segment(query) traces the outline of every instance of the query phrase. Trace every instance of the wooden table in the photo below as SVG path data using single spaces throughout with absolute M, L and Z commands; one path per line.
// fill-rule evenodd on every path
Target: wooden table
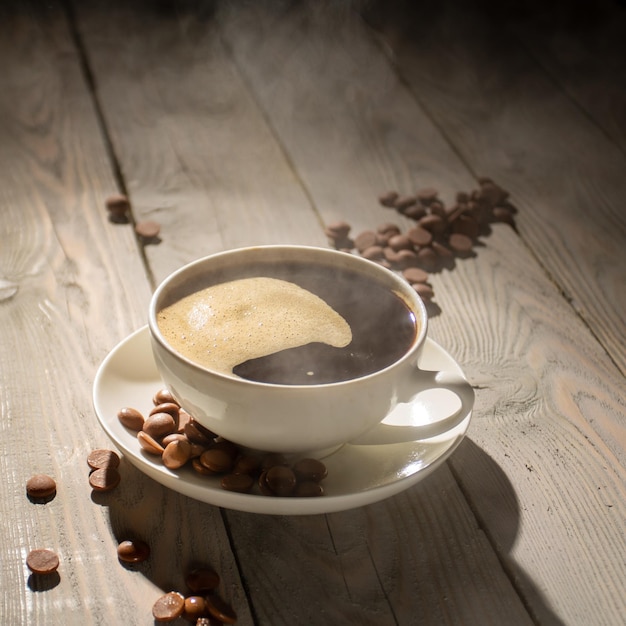
M 0 406 L 2 441 L 0 624 L 152 624 L 151 606 L 162 592 L 183 587 L 185 569 L 193 562 L 210 563 L 221 575 L 220 593 L 236 610 L 241 625 L 394 624 L 517 624 L 619 625 L 626 619 L 626 210 L 626 12 L 619 2 L 542 4 L 437 3 L 437 9 L 397 2 L 329 3 L 215 3 L 208 0 L 45 2 L 11 0 L 0 7 Z M 409 221 L 377 203 L 380 192 L 435 187 L 449 206 L 458 191 L 475 189 L 478 176 L 489 176 L 512 193 L 517 229 L 497 223 L 475 248 L 476 255 L 430 277 L 439 309 L 430 319 L 430 336 L 454 356 L 476 390 L 476 405 L 468 436 L 445 464 L 419 484 L 391 498 L 362 508 L 324 515 L 274 516 L 221 509 L 169 491 L 123 460 L 119 489 L 99 498 L 90 491 L 86 458 L 91 449 L 112 446 L 93 413 L 92 386 L 99 364 L 116 344 L 144 324 L 151 291 L 167 274 L 190 260 L 222 250 L 253 244 L 294 243 L 328 247 L 323 226 L 341 219 L 351 223 L 354 233 L 394 219 L 405 228 Z M 159 243 L 137 241 L 132 225 L 111 223 L 104 208 L 105 197 L 121 191 L 130 195 L 133 222 L 152 220 L 162 225 Z M 29 549 L 49 546 L 61 556 L 57 579 L 34 583 L 24 563 Z M 116 545 L 129 534 L 145 538 L 152 547 L 152 558 L 141 567 L 125 568 L 117 560 Z M 37 471 L 56 477 L 57 495 L 44 505 L 28 501 L 24 483 Z

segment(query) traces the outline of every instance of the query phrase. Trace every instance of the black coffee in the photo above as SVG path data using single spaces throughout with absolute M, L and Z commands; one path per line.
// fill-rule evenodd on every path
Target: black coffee
M 347 321 L 352 332 L 352 341 L 346 348 L 336 348 L 323 343 L 312 343 L 250 360 L 236 366 L 233 371 L 236 375 L 253 381 L 290 385 L 302 385 L 338 382 L 365 376 L 385 368 L 395 362 L 407 352 L 413 343 L 418 332 L 416 318 L 403 299 L 384 286 L 367 277 L 355 272 L 312 264 L 304 265 L 294 264 L 266 265 L 255 268 L 259 275 L 273 277 L 292 282 L 320 297 Z

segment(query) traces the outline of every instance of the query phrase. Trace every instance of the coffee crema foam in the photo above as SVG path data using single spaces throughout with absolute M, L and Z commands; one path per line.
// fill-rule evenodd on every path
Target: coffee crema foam
M 231 375 L 236 366 L 248 360 L 270 355 L 280 351 L 318 342 L 339 348 L 347 346 L 352 340 L 352 332 L 347 321 L 321 298 L 291 282 L 267 277 L 253 277 L 230 281 L 205 288 L 187 296 L 160 311 L 157 316 L 159 329 L 169 344 L 188 358 L 208 368 Z

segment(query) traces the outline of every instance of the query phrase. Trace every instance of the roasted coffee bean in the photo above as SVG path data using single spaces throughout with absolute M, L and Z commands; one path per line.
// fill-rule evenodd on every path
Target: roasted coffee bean
M 434 235 L 442 235 L 446 231 L 447 227 L 447 223 L 445 219 L 439 215 L 429 214 L 419 219 L 418 224 L 420 228 L 426 230 Z
M 114 468 L 101 468 L 93 471 L 89 476 L 89 483 L 93 490 L 96 491 L 103 492 L 112 490 L 119 485 L 121 478 L 119 472 Z
M 167 622 L 174 621 L 183 614 L 185 602 L 184 603 L 184 598 L 179 592 L 169 592 L 157 599 L 152 608 L 152 614 L 155 620 L 159 622 Z
M 330 224 L 326 226 L 325 232 L 328 237 L 334 240 L 346 239 L 351 229 L 351 225 L 344 221 L 339 221 Z
M 430 214 L 438 216 L 444 219 L 447 217 L 447 212 L 445 207 L 443 203 L 439 200 L 433 200 L 429 205 Z
M 272 493 L 280 497 L 289 496 L 293 491 L 296 485 L 297 480 L 294 472 L 289 466 L 274 466 L 267 470 L 265 480 L 266 484 Z
M 261 468 L 262 470 L 266 470 L 272 467 L 277 466 L 288 466 L 289 464 L 286 456 L 280 453 L 267 453 L 262 457 Z
M 423 283 L 416 283 L 411 285 L 413 288 L 422 299 L 426 302 L 431 302 L 434 296 L 434 292 L 431 286 L 427 284 Z
M 388 245 L 393 251 L 397 252 L 403 249 L 412 249 L 413 245 L 411 241 L 407 235 L 401 234 L 399 235 L 395 235 L 388 240 Z
M 423 247 L 418 250 L 417 255 L 418 261 L 418 265 L 428 271 L 433 271 L 437 268 L 438 262 L 438 258 L 436 252 L 430 247 Z
M 97 449 L 90 452 L 87 458 L 87 463 L 91 469 L 95 469 L 110 468 L 115 469 L 119 467 L 120 463 L 120 458 L 114 451 L 106 449 Z
M 323 462 L 317 459 L 311 458 L 303 458 L 294 463 L 293 468 L 294 473 L 298 481 L 310 481 L 319 482 L 327 477 L 327 468 Z
M 432 241 L 433 237 L 432 233 L 428 230 L 420 226 L 412 228 L 407 232 L 407 236 L 413 245 L 421 247 L 429 245 Z
M 223 600 L 220 596 L 214 594 L 210 594 L 205 597 L 206 606 L 210 615 L 225 624 L 233 624 L 236 622 L 237 616 L 232 607 Z
M 139 238 L 147 242 L 157 239 L 160 233 L 160 224 L 154 221 L 141 221 L 136 223 L 135 227 L 135 231 Z
M 127 223 L 128 219 L 128 214 L 130 211 L 130 203 L 128 197 L 122 194 L 115 194 L 105 198 L 105 207 L 109 214 L 109 217 L 112 222 L 119 223 Z
M 274 495 L 268 485 L 266 480 L 267 476 L 267 470 L 263 470 L 259 477 L 258 482 L 258 486 L 260 491 L 262 495 L 268 496 L 272 496 Z
M 202 465 L 207 469 L 214 473 L 220 474 L 230 472 L 234 465 L 234 460 L 230 453 L 220 448 L 210 448 L 202 453 L 199 458 Z
M 184 429 L 186 425 L 192 418 L 189 413 L 182 409 L 179 409 L 178 427 L 177 431 L 180 433 L 184 433 Z
M 221 482 L 221 487 L 228 491 L 243 493 L 246 493 L 250 491 L 254 483 L 254 479 L 253 475 L 240 473 L 239 474 L 231 473 L 233 474 L 228 474 L 222 477 Z
M 381 260 L 384 256 L 384 250 L 382 246 L 376 245 L 365 249 L 361 252 L 361 256 L 369 260 L 376 261 Z
M 148 544 L 141 540 L 125 540 L 119 543 L 117 550 L 118 559 L 123 562 L 128 563 L 139 563 L 147 560 L 150 555 L 150 548 Z
M 419 189 L 416 195 L 422 204 L 428 205 L 432 202 L 437 199 L 438 195 L 438 191 L 434 188 L 430 187 Z
M 215 437 L 215 434 L 210 431 L 203 426 L 192 417 L 185 425 L 183 431 L 189 440 L 190 442 L 208 446 L 208 445 L 212 444 Z
M 395 203 L 398 197 L 398 193 L 394 191 L 389 191 L 379 196 L 378 200 L 380 204 L 385 207 L 390 208 L 395 208 Z
M 142 430 L 145 419 L 141 412 L 134 408 L 130 407 L 124 407 L 118 411 L 117 416 L 122 425 L 132 430 L 137 431 Z
M 217 588 L 220 584 L 220 577 L 215 571 L 210 568 L 202 567 L 204 568 L 196 568 L 188 573 L 185 579 L 186 585 L 193 594 L 205 593 Z
M 35 474 L 28 479 L 26 483 L 26 490 L 29 497 L 38 500 L 51 499 L 56 493 L 57 486 L 55 480 L 51 477 L 45 474 Z
M 173 470 L 178 469 L 186 464 L 191 457 L 191 444 L 185 439 L 180 440 L 175 440 L 168 443 L 164 449 L 162 456 L 162 462 L 168 469 Z
M 184 601 L 184 605 L 183 618 L 189 621 L 195 622 L 199 618 L 206 616 L 207 608 L 204 597 L 200 596 L 187 596 Z
M 171 415 L 177 422 L 180 410 L 180 406 L 176 403 L 170 402 L 166 402 L 154 406 L 150 411 L 149 415 L 153 415 L 160 412 L 167 413 Z
M 449 259 L 453 259 L 454 255 L 451 249 L 446 246 L 440 242 L 434 240 L 431 245 L 432 249 L 434 250 L 439 258 L 444 260 Z M 413 281 L 416 282 L 423 282 L 421 281 Z
M 418 262 L 418 258 L 416 253 L 414 250 L 404 249 L 398 251 L 396 255 L 396 263 L 399 269 L 401 269 L 415 266 Z
M 219 449 L 224 451 L 231 457 L 234 462 L 239 454 L 239 449 L 237 445 L 230 441 L 220 437 L 217 437 L 213 446 L 211 447 L 214 449 Z
M 465 256 L 471 253 L 473 244 L 471 238 L 463 234 L 459 233 L 453 233 L 449 238 L 449 244 L 452 250 L 453 250 L 460 256 Z
M 418 220 L 423 217 L 427 214 L 427 209 L 421 204 L 416 204 L 404 210 L 403 214 L 407 217 L 414 220 Z
M 479 236 L 480 228 L 478 221 L 469 215 L 461 215 L 452 222 L 450 226 L 453 233 L 457 233 L 465 235 L 471 239 L 475 239 Z
M 26 563 L 27 567 L 32 573 L 40 575 L 46 575 L 54 573 L 59 568 L 59 558 L 57 554 L 51 550 L 47 549 L 34 549 L 27 554 Z
M 155 439 L 153 437 L 142 431 L 137 433 L 137 438 L 142 449 L 151 454 L 156 455 L 162 455 L 164 450 L 163 446 Z
M 386 223 L 379 224 L 376 229 L 377 234 L 387 237 L 387 238 L 394 235 L 402 233 L 399 226 L 393 223 L 385 222 Z
M 165 436 L 161 439 L 160 443 L 164 448 L 170 443 L 174 441 L 186 441 L 191 447 L 191 444 L 187 438 L 184 434 L 179 432 L 175 432 Z
M 258 473 L 261 467 L 261 459 L 258 455 L 250 454 L 243 454 L 236 459 L 233 469 L 233 473 L 254 475 Z
M 417 197 L 410 195 L 404 196 L 399 196 L 395 199 L 394 203 L 394 207 L 400 212 L 404 212 L 410 207 L 414 206 L 417 202 Z
M 216 474 L 210 470 L 203 465 L 200 461 L 200 454 L 199 456 L 192 457 L 191 462 L 192 467 L 195 472 L 203 476 L 213 476 Z
M 166 388 L 162 388 L 156 392 L 152 400 L 155 406 L 160 404 L 169 403 L 173 403 L 178 404 L 172 393 Z
M 175 421 L 171 414 L 167 413 L 160 412 L 149 415 L 146 419 L 142 431 L 156 439 L 159 439 L 177 430 L 177 426 Z
M 423 283 L 427 282 L 428 278 L 428 273 L 420 268 L 416 267 L 411 267 L 413 268 L 408 268 L 403 271 L 403 275 L 406 280 L 410 283 Z
M 354 242 L 355 246 L 358 251 L 362 253 L 366 249 L 376 245 L 379 243 L 379 239 L 377 235 L 374 231 L 368 230 L 369 231 L 364 231 L 355 237 Z
M 506 223 L 512 226 L 515 226 L 515 222 L 513 214 L 508 208 L 502 207 L 494 207 L 492 211 L 492 215 L 495 222 Z
M 324 490 L 322 485 L 317 482 L 313 481 L 305 481 L 301 482 L 298 482 L 292 494 L 295 497 L 320 497 L 324 495 Z

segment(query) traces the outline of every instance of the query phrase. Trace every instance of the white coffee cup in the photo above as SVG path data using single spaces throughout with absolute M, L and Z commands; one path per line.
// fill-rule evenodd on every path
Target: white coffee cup
M 184 409 L 209 430 L 240 445 L 254 449 L 319 457 L 345 443 L 382 444 L 428 438 L 449 430 L 462 421 L 472 408 L 474 397 L 472 388 L 465 379 L 455 374 L 421 370 L 416 366 L 427 337 L 427 312 L 421 299 L 403 278 L 377 264 L 354 255 L 329 249 L 291 245 L 239 248 L 199 259 L 175 271 L 158 286 L 150 303 L 149 326 L 153 351 L 158 370 L 164 382 Z M 170 345 L 159 327 L 158 314 L 164 307 L 190 291 L 240 277 L 264 274 L 264 266 L 292 263 L 318 267 L 332 281 L 333 272 L 352 272 L 372 283 L 394 293 L 403 300 L 416 322 L 416 333 L 403 354 L 393 362 L 372 373 L 337 382 L 314 384 L 280 384 L 254 381 L 214 370 L 195 362 Z M 458 396 L 460 407 L 451 415 L 444 415 L 438 421 L 406 426 L 396 426 L 381 423 L 397 404 L 411 402 L 420 392 L 431 389 L 446 389 Z

